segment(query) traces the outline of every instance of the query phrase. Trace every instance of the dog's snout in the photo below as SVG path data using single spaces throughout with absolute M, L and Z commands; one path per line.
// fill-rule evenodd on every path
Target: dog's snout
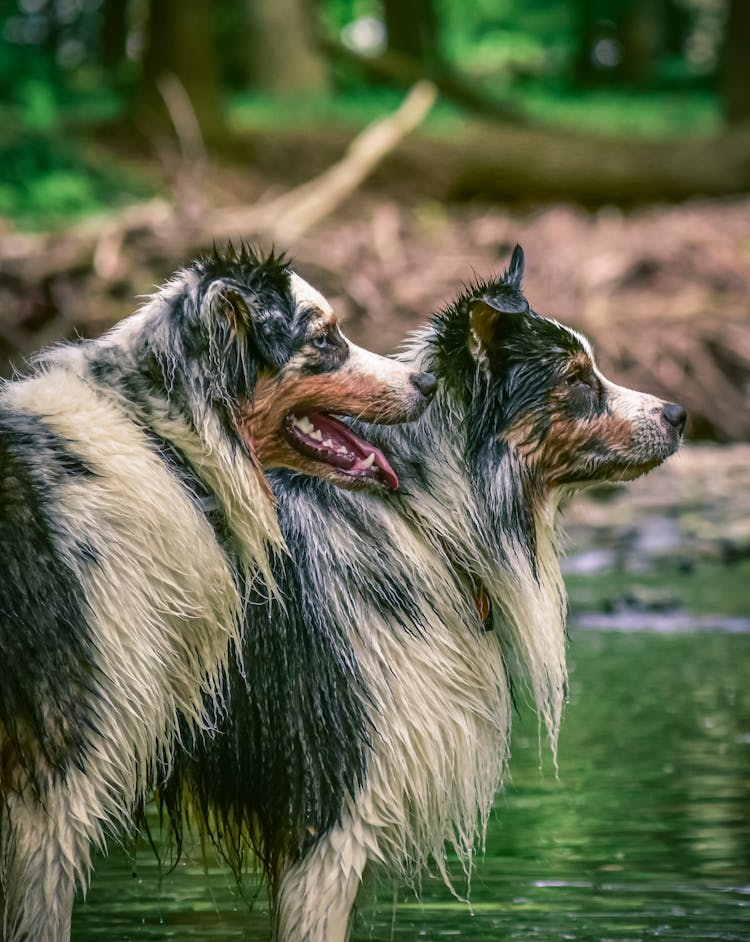
M 683 407 L 675 403 L 666 403 L 662 409 L 662 413 L 666 421 L 672 426 L 681 434 L 684 430 L 687 418 L 687 412 Z
M 437 389 L 438 383 L 437 379 L 431 373 L 423 372 L 411 374 L 410 378 L 412 383 L 427 400 L 431 399 L 434 395 Z

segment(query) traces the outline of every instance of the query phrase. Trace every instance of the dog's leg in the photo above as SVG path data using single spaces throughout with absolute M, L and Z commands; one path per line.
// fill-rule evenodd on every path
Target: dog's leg
M 4 809 L 0 853 L 3 910 L 1 942 L 66 942 L 70 938 L 71 918 L 77 882 L 86 876 L 89 866 L 89 841 L 85 836 L 88 814 L 78 817 L 75 801 L 66 789 L 50 790 L 50 799 L 44 807 L 36 797 L 29 794 L 9 796 Z M 95 833 L 89 836 L 95 841 L 99 835 Z
M 303 857 L 282 874 L 274 908 L 274 942 L 346 942 L 349 936 L 350 918 L 367 858 L 366 848 L 355 838 L 352 827 L 338 826 L 314 845 Z

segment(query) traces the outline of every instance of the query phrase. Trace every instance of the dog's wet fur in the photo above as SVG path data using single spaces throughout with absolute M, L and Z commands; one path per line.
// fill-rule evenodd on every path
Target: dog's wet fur
M 210 719 L 233 642 L 236 649 L 248 599 L 278 597 L 271 561 L 284 553 L 271 490 L 262 469 L 287 466 L 347 487 L 396 488 L 398 480 L 382 454 L 329 413 L 353 415 L 377 422 L 412 420 L 421 414 L 436 386 L 430 375 L 354 347 L 345 339 L 327 302 L 275 255 L 261 257 L 246 249 L 208 255 L 177 274 L 136 313 L 98 340 L 63 345 L 40 356 L 30 374 L 0 387 L 0 649 L 3 665 L 0 695 L 0 935 L 4 942 L 61 942 L 69 937 L 74 888 L 87 882 L 92 846 L 102 844 L 107 826 L 129 821 L 133 806 L 146 790 L 155 761 L 168 761 L 179 716 L 185 726 L 201 727 Z M 316 422 L 325 427 L 326 437 L 315 435 Z M 303 428 L 290 436 L 289 424 Z
M 271 475 L 289 555 L 275 557 L 274 574 L 285 600 L 283 607 L 260 598 L 247 611 L 242 670 L 230 666 L 226 713 L 215 736 L 191 742 L 162 793 L 178 828 L 185 820 L 184 800 L 238 870 L 251 847 L 265 864 L 272 892 L 275 938 L 287 942 L 342 942 L 348 935 L 350 915 L 366 863 L 377 864 L 402 878 L 414 879 L 430 859 L 447 881 L 446 841 L 469 869 L 477 837 L 482 835 L 508 758 L 513 686 L 529 689 L 555 751 L 566 689 L 565 634 L 566 600 L 558 562 L 555 518 L 561 500 L 585 484 L 629 479 L 658 465 L 679 447 L 686 416 L 681 407 L 613 384 L 598 370 L 589 344 L 581 335 L 531 310 L 521 290 L 523 254 L 517 247 L 505 277 L 474 283 L 414 337 L 402 360 L 414 371 L 434 374 L 441 384 L 432 406 L 414 426 L 385 429 L 354 424 L 386 454 L 402 486 L 381 496 L 335 491 L 323 482 L 287 472 Z

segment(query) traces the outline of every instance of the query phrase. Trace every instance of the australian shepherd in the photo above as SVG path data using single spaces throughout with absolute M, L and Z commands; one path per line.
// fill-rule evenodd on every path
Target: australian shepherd
M 197 740 L 181 757 L 166 795 L 178 820 L 186 779 L 193 808 L 237 869 L 247 848 L 260 856 L 272 887 L 274 937 L 285 942 L 343 942 L 365 865 L 376 864 L 410 881 L 430 859 L 447 881 L 446 844 L 453 848 L 468 870 L 477 840 L 482 835 L 508 759 L 513 684 L 528 687 L 554 752 L 566 693 L 565 623 L 566 598 L 558 561 L 555 519 L 561 500 L 588 483 L 630 480 L 661 463 L 679 447 L 686 416 L 680 406 L 616 385 L 601 373 L 585 337 L 531 310 L 521 290 L 523 254 L 517 246 L 505 277 L 475 283 L 415 337 L 402 361 L 414 372 L 428 371 L 440 380 L 434 404 L 417 423 L 402 430 L 356 426 L 386 455 L 402 486 L 380 497 L 335 491 L 322 481 L 287 473 L 272 476 L 282 530 L 291 555 L 275 557 L 274 574 L 286 602 L 283 608 L 271 600 L 249 607 L 243 646 L 244 671 L 230 666 L 226 717 L 215 736 Z
M 343 413 L 378 422 L 410 421 L 420 415 L 437 386 L 431 375 L 354 347 L 344 337 L 327 302 L 277 257 L 260 258 L 246 250 L 204 257 L 176 275 L 137 312 L 100 339 L 61 346 L 39 358 L 31 375 L 0 387 L 0 860 L 1 936 L 4 942 L 59 942 L 69 937 L 74 888 L 87 882 L 92 845 L 101 845 L 106 827 L 127 820 L 157 759 L 168 758 L 178 718 L 201 727 L 219 689 L 232 641 L 237 643 L 250 595 L 268 600 L 277 593 L 269 555 L 283 553 L 272 493 L 261 468 L 288 467 L 349 487 L 395 488 L 397 478 L 380 450 L 327 413 Z

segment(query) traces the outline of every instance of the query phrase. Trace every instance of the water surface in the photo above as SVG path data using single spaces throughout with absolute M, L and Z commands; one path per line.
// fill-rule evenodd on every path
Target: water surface
M 526 711 L 517 719 L 509 781 L 498 799 L 488 832 L 486 856 L 478 858 L 471 889 L 471 906 L 454 898 L 436 877 L 425 876 L 420 901 L 406 888 L 371 881 L 361 893 L 353 941 L 461 938 L 481 942 L 504 939 L 594 942 L 638 942 L 642 940 L 750 940 L 750 634 L 706 633 L 665 634 L 573 631 L 570 649 L 571 695 L 560 741 L 558 778 L 544 746 L 540 757 L 536 720 Z M 150 849 L 141 842 L 133 859 L 115 845 L 107 859 L 99 858 L 87 900 L 78 902 L 74 918 L 73 942 L 178 939 L 195 942 L 266 939 L 268 935 L 268 910 L 262 895 L 252 906 L 252 878 L 240 895 L 228 873 L 210 854 L 207 868 L 197 847 L 170 873 L 160 873 Z

